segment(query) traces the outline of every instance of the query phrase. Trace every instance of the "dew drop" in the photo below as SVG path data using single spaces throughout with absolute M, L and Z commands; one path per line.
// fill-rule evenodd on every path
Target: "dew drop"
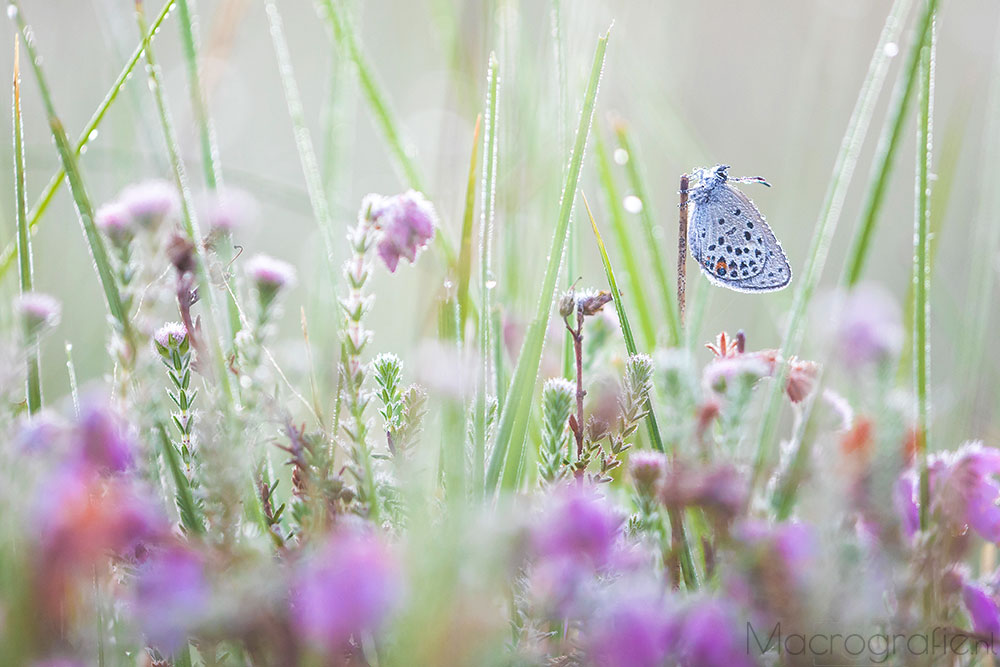
M 489 289 L 494 289 L 497 285 L 497 281 L 494 279 L 489 279 L 485 284 L 486 288 Z
M 89 134 L 86 141 L 91 142 L 95 140 L 96 140 L 99 134 L 99 130 L 95 127 Z
M 18 14 L 18 7 L 10 3 L 7 8 L 7 14 L 10 19 L 15 19 Z
M 446 290 L 450 290 L 453 286 L 453 282 L 449 279 L 444 280 L 444 285 L 443 285 Z
M 887 57 L 892 58 L 899 54 L 899 45 L 893 42 L 887 42 L 884 47 L 884 53 Z
M 629 158 L 629 154 L 624 148 L 619 148 L 614 151 L 613 158 L 616 164 L 623 165 L 627 163 Z
M 642 211 L 643 207 L 642 199 L 634 195 L 629 195 L 624 198 L 623 203 L 624 208 L 630 213 L 636 214 Z

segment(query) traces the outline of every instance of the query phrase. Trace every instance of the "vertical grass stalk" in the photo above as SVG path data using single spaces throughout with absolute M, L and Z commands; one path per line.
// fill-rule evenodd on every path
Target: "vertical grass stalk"
M 627 350 L 630 356 L 637 355 L 637 351 L 634 338 L 624 306 L 623 301 L 607 251 L 585 196 L 584 201 L 599 250 Z M 695 571 L 693 557 L 687 536 L 682 514 L 674 508 L 667 511 L 672 535 L 678 547 L 677 557 L 681 567 L 682 576 L 688 589 L 693 591 L 698 585 L 698 579 Z M 647 430 L 653 448 L 660 452 L 666 452 L 657 422 L 651 399 L 647 398 L 645 404 Z
M 89 143 L 95 139 L 101 122 L 116 99 L 144 53 L 144 45 L 152 40 L 172 8 L 175 0 L 167 0 L 164 6 L 151 24 L 147 33 L 136 48 L 107 93 L 85 126 L 73 147 L 73 154 L 78 159 Z M 31 233 L 35 232 L 36 227 L 55 195 L 66 176 L 66 170 L 61 167 L 49 181 L 28 215 L 28 226 Z M 0 256 L 0 280 L 7 273 L 16 256 L 16 244 L 9 244 Z M 11 3 L 14 8 L 18 5 Z
M 895 0 L 885 22 L 840 146 L 827 192 L 816 225 L 805 269 L 796 289 L 792 309 L 780 352 L 781 362 L 770 385 L 758 433 L 751 488 L 755 487 L 770 464 L 773 454 L 776 432 L 788 371 L 788 358 L 797 352 L 804 334 L 805 315 L 822 273 L 846 197 L 873 114 L 879 94 L 885 83 L 890 57 L 885 46 L 896 42 L 902 28 L 902 18 L 911 0 Z
M 199 264 L 198 272 L 199 296 L 204 302 L 204 320 L 207 324 L 208 339 L 212 341 L 212 354 L 216 368 L 217 379 L 224 396 L 227 409 L 234 408 L 234 398 L 227 365 L 218 334 L 214 289 L 210 280 L 208 260 L 201 234 L 196 221 L 184 164 L 180 154 L 179 146 L 161 83 L 160 70 L 150 43 L 146 41 L 144 48 L 149 86 L 156 106 L 170 163 L 181 204 L 181 217 L 185 231 L 193 245 Z M 148 26 L 141 0 L 136 0 L 135 7 L 136 19 L 140 35 L 148 35 Z
M 612 227 L 624 264 L 630 290 L 629 295 L 634 299 L 644 346 L 647 351 L 654 350 L 656 343 L 656 329 L 645 291 L 639 288 L 645 281 L 637 262 L 638 255 L 631 238 L 625 218 L 619 191 L 615 183 L 610 160 L 600 132 L 596 132 L 594 145 L 596 165 L 600 183 L 604 192 L 610 214 Z
M 33 272 L 30 234 L 28 229 L 23 128 L 21 107 L 20 68 L 20 48 L 19 39 L 15 37 L 14 66 L 12 89 L 12 108 L 14 179 L 15 210 L 17 233 L 17 249 L 19 273 L 19 287 L 22 295 L 32 291 L 33 287 Z M 34 334 L 26 323 L 24 329 L 26 353 L 26 397 L 29 414 L 36 414 L 42 405 L 40 374 L 39 349 Z
M 68 179 L 75 206 L 105 297 L 108 309 L 120 329 L 125 340 L 131 340 L 131 329 L 115 279 L 114 272 L 103 241 L 94 223 L 94 209 L 77 162 L 77 155 L 70 143 L 62 123 L 57 114 L 47 81 L 41 66 L 41 56 L 37 53 L 35 36 L 25 19 L 18 0 L 10 0 L 8 12 L 14 19 L 25 45 L 41 96 L 55 144 Z
M 659 290 L 668 327 L 668 346 L 677 347 L 683 342 L 683 334 L 680 325 L 676 300 L 667 272 L 668 265 L 662 251 L 663 239 L 657 238 L 655 231 L 655 221 L 652 211 L 652 203 L 644 181 L 638 155 L 631 141 L 626 124 L 620 118 L 614 121 L 614 129 L 619 145 L 627 155 L 625 165 L 627 177 L 633 193 L 641 201 L 640 218 L 647 245 L 650 252 L 657 286 Z
M 892 170 L 895 156 L 917 80 L 921 52 L 929 37 L 929 28 L 933 7 L 937 0 L 933 0 L 917 24 L 905 67 L 896 87 L 890 109 L 881 133 L 860 221 L 851 244 L 844 279 L 845 284 L 850 287 L 856 284 L 861 278 L 870 245 L 879 216 L 886 189 Z M 909 9 L 907 5 L 898 19 L 902 21 Z
M 605 57 L 610 28 L 598 41 L 571 154 L 545 273 L 538 297 L 535 315 L 527 330 L 509 388 L 505 395 L 495 443 L 487 470 L 486 485 L 487 494 L 494 490 L 503 471 L 505 489 L 516 487 L 519 463 L 522 457 L 544 340 L 565 249 L 568 226 L 580 178 L 585 150 L 589 135 Z
M 930 192 L 929 176 L 932 162 L 935 47 L 934 0 L 928 0 L 931 16 L 927 38 L 920 55 L 919 121 L 918 125 L 915 200 L 913 282 L 913 378 L 917 417 L 917 453 L 920 469 L 920 530 L 926 530 L 930 497 L 927 455 L 930 443 L 929 424 L 930 410 L 929 377 L 930 349 L 929 330 L 930 308 L 929 298 L 930 280 L 929 248 Z
M 485 108 L 486 128 L 484 143 L 482 206 L 479 230 L 479 269 L 480 307 L 479 330 L 479 348 L 481 363 L 477 385 L 474 422 L 473 473 L 473 489 L 480 494 L 484 487 L 486 441 L 489 381 L 491 368 L 491 331 L 492 297 L 495 284 L 492 269 L 493 239 L 495 208 L 496 174 L 498 158 L 498 144 L 497 139 L 500 83 L 499 78 L 499 64 L 494 52 L 489 59 Z

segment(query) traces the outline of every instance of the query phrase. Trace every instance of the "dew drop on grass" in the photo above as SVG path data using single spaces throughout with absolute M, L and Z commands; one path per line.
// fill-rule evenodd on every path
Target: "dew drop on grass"
M 488 279 L 485 285 L 487 289 L 493 289 L 497 286 L 497 281 L 494 279 Z
M 99 130 L 95 127 L 89 134 L 87 138 L 87 142 L 90 142 L 95 141 L 99 134 Z
M 623 203 L 624 208 L 630 213 L 636 214 L 642 211 L 643 207 L 643 203 L 641 199 L 634 195 L 629 195 L 624 198 Z
M 899 54 L 899 45 L 893 42 L 887 42 L 884 47 L 884 53 L 887 57 L 892 58 Z
M 16 5 L 9 4 L 7 8 L 7 14 L 10 19 L 15 19 L 18 13 L 18 9 Z
M 619 148 L 614 151 L 613 156 L 615 163 L 619 165 L 623 165 L 627 163 L 629 158 L 628 152 L 623 148 Z

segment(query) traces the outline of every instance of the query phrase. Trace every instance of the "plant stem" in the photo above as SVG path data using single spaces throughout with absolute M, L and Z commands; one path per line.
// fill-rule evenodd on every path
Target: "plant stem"
M 685 174 L 680 177 L 679 198 L 680 196 L 679 211 L 678 241 L 677 276 L 677 297 L 678 317 L 680 329 L 683 337 L 685 321 L 686 273 L 688 218 L 689 214 L 688 207 L 688 194 L 689 176 Z
M 920 55 L 920 105 L 917 142 L 918 150 L 916 170 L 916 203 L 914 229 L 914 257 L 913 274 L 914 294 L 913 321 L 914 333 L 913 340 L 914 386 L 917 405 L 917 454 L 920 470 L 920 495 L 919 514 L 921 530 L 927 530 L 930 496 L 927 454 L 929 449 L 930 380 L 929 375 L 930 352 L 929 329 L 930 309 L 929 296 L 930 282 L 929 255 L 930 189 L 929 176 L 932 160 L 935 51 L 935 22 L 934 0 L 929 0 L 930 20 L 927 38 Z
M 26 186 L 20 78 L 20 48 L 19 39 L 15 38 L 12 108 L 15 212 L 17 231 L 17 248 L 19 271 L 19 285 L 22 296 L 33 290 L 33 273 L 31 243 L 26 212 Z M 26 397 L 29 414 L 35 414 L 40 410 L 42 403 L 40 376 L 39 348 L 36 336 L 26 322 L 24 327 L 26 355 Z

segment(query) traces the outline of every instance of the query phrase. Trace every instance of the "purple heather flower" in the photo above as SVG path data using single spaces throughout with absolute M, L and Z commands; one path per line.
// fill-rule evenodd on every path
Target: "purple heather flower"
M 54 452 L 63 452 L 68 430 L 67 426 L 63 420 L 55 414 L 47 410 L 43 410 L 39 413 L 23 420 L 15 437 L 15 446 L 18 453 L 33 455 Z
M 216 230 L 224 232 L 232 232 L 253 221 L 259 213 L 259 206 L 251 194 L 241 189 L 229 187 L 224 187 L 204 195 L 199 203 L 199 218 L 204 221 L 210 230 Z
M 539 554 L 546 558 L 566 558 L 570 560 L 585 559 L 594 566 L 601 567 L 608 563 L 618 539 L 623 518 L 604 500 L 597 496 L 593 490 L 573 484 L 562 489 L 552 498 L 552 502 L 534 531 L 534 543 Z
M 151 228 L 158 226 L 160 222 L 177 211 L 180 204 L 179 197 L 175 187 L 165 180 L 154 179 L 127 186 L 120 194 L 118 200 L 121 206 L 126 210 L 133 220 L 144 227 Z
M 903 329 L 900 309 L 893 297 L 883 288 L 874 284 L 861 284 L 845 294 L 840 295 L 835 305 L 826 311 L 832 313 L 831 319 L 834 323 L 831 334 L 834 351 L 845 366 L 854 369 L 889 359 L 897 355 L 903 343 Z
M 180 345 L 188 335 L 186 327 L 181 322 L 168 322 L 161 326 L 154 334 L 154 339 L 156 343 L 165 348 L 170 348 L 171 346 Z
M 335 535 L 303 562 L 295 581 L 291 596 L 291 611 L 295 630 L 303 639 L 317 647 L 332 653 L 342 648 L 352 635 L 377 629 L 392 610 L 400 594 L 400 583 L 396 565 L 386 547 L 374 537 L 354 532 L 344 532 Z
M 114 472 L 121 472 L 128 469 L 133 464 L 133 442 L 128 436 L 125 425 L 107 406 L 89 405 L 84 408 L 76 432 L 76 438 L 83 460 L 99 469 Z
M 929 462 L 931 494 L 934 509 L 939 509 L 956 534 L 963 532 L 965 526 L 969 526 L 988 542 L 1000 542 L 1000 508 L 996 505 L 1000 496 L 1000 486 L 995 478 L 1000 472 L 1000 450 L 984 447 L 977 443 L 967 443 L 956 451 L 938 454 Z
M 100 207 L 95 214 L 95 223 L 98 228 L 105 233 L 115 245 L 125 245 L 131 239 L 133 231 L 133 219 L 127 208 L 118 201 L 114 201 Z
M 740 524 L 735 532 L 737 540 L 745 547 L 759 556 L 759 564 L 766 566 L 774 565 L 780 567 L 786 578 L 799 581 L 803 579 L 816 550 L 812 532 L 804 523 L 787 523 L 771 524 L 758 520 L 747 520 Z
M 989 636 L 995 638 L 1000 638 L 1000 610 L 995 599 L 977 585 L 965 582 L 962 587 L 962 599 L 972 621 L 973 629 L 977 634 Z
M 248 260 L 246 267 L 246 273 L 259 289 L 265 289 L 275 291 L 284 287 L 293 285 L 297 277 L 294 268 L 288 263 L 264 254 L 258 254 Z
M 399 195 L 388 197 L 372 194 L 365 197 L 362 204 L 361 215 L 369 219 L 380 232 L 375 249 L 391 273 L 396 271 L 400 258 L 405 258 L 413 264 L 418 253 L 433 238 L 437 224 L 437 216 L 433 206 L 420 192 L 410 190 Z
M 901 521 L 901 526 L 905 535 L 912 538 L 919 529 L 919 510 L 917 502 L 917 478 L 911 471 L 900 476 L 895 485 L 893 495 L 893 503 Z
M 26 292 L 20 296 L 16 304 L 17 309 L 23 318 L 28 331 L 33 335 L 38 334 L 43 330 L 58 325 L 61 313 L 61 305 L 59 301 L 48 294 L 37 292 Z
M 171 652 L 179 648 L 204 614 L 209 603 L 209 593 L 203 561 L 199 554 L 188 548 L 175 545 L 154 552 L 138 569 L 133 598 L 133 610 L 137 621 L 148 641 L 153 646 Z
M 678 664 L 702 667 L 730 667 L 751 666 L 755 664 L 751 658 L 746 644 L 745 621 L 730 604 L 720 599 L 709 598 L 695 602 L 675 620 L 676 625 L 672 628 L 673 654 Z
M 588 636 L 588 657 L 592 663 L 601 667 L 654 667 L 665 664 L 671 638 L 671 618 L 664 600 L 658 595 L 646 593 L 618 596 L 608 601 L 607 605 L 594 617 Z

